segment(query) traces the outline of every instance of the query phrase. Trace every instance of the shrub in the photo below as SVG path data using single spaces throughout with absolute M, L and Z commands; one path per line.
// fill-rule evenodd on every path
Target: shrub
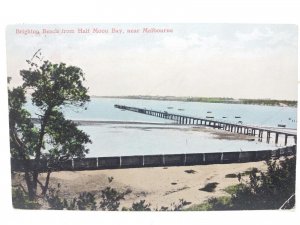
M 225 178 L 236 178 L 238 176 L 235 174 L 227 174 L 226 173 Z
M 33 201 L 29 200 L 28 194 L 19 187 L 17 188 L 13 188 L 12 191 L 12 203 L 14 208 L 21 209 L 38 209 L 42 206 L 40 204 L 35 201 Z
M 211 182 L 213 183 L 209 183 L 205 185 L 206 186 L 198 190 L 209 192 L 214 192 L 215 190 L 215 189 L 219 183 L 215 182 Z
M 232 195 L 232 199 L 233 209 L 248 209 L 246 210 L 255 209 L 278 209 L 289 197 L 295 193 L 295 180 L 296 162 L 296 158 L 295 156 L 278 161 L 274 160 L 267 160 L 266 163 L 268 167 L 267 172 L 262 172 L 258 175 L 255 169 L 251 171 L 249 177 L 250 181 L 243 185 Z
M 80 193 L 79 197 L 76 203 L 79 210 L 96 210 L 97 206 L 96 205 L 95 197 L 92 193 L 88 192 L 82 192 L 84 193 Z
M 151 204 L 145 204 L 145 200 L 140 200 L 140 202 L 133 203 L 131 208 L 127 209 L 129 208 L 124 207 L 123 206 L 122 211 L 151 211 L 151 207 L 150 209 Z
M 211 198 L 199 205 L 194 205 L 186 210 L 251 210 L 274 209 L 279 209 L 295 192 L 296 156 L 287 157 L 283 160 L 273 160 L 269 159 L 266 161 L 267 167 L 267 172 L 259 172 L 256 167 L 244 172 L 249 174 L 249 181 L 244 181 L 239 178 L 240 184 L 227 187 L 224 190 L 232 196 L 228 197 Z M 295 203 L 294 198 L 285 205 L 284 209 L 288 209 L 293 208 Z M 203 188 L 200 190 L 207 189 L 212 189 L 213 186 L 211 182 L 210 185 Z
M 100 202 L 100 209 L 105 210 L 114 211 L 118 210 L 118 208 L 120 204 L 120 200 L 123 200 L 125 194 L 119 192 L 113 188 L 109 187 L 108 187 L 101 191 L 101 196 L 102 200 Z
M 209 198 L 208 200 L 201 204 L 195 205 L 192 206 L 185 210 L 190 211 L 204 211 L 221 210 L 230 210 L 230 197 L 226 196 L 221 196 L 223 197 L 215 198 Z

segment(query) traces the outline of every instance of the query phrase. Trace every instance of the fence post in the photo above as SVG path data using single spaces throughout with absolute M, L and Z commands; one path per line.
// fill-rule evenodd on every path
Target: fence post
M 144 156 L 143 154 L 143 156 L 143 160 L 142 162 L 143 168 L 145 163 Z

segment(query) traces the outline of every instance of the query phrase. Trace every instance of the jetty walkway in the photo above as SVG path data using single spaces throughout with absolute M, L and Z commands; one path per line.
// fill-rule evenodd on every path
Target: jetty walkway
M 254 136 L 258 135 L 258 140 L 261 141 L 265 138 L 267 143 L 270 143 L 271 134 L 275 135 L 275 143 L 278 143 L 279 136 L 284 136 L 284 142 L 286 146 L 289 138 L 294 138 L 295 145 L 297 142 L 297 130 L 279 128 L 273 127 L 263 127 L 252 125 L 248 125 L 233 123 L 211 119 L 184 115 L 176 114 L 165 111 L 149 110 L 151 109 L 133 107 L 122 105 L 115 104 L 114 107 L 122 110 L 126 110 L 166 119 L 176 121 L 177 124 L 184 125 L 198 125 L 210 127 L 217 129 L 221 129 L 225 131 L 242 134 Z

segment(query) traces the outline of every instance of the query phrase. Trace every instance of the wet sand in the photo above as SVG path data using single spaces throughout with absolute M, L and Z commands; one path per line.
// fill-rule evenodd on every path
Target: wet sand
M 164 124 L 163 126 L 158 124 L 153 124 L 153 126 L 144 126 L 148 124 L 143 124 L 143 126 L 129 126 L 129 125 L 114 127 L 112 128 L 118 128 L 122 127 L 128 129 L 132 129 L 149 130 L 176 130 L 186 132 L 190 131 L 195 132 L 199 132 L 200 136 L 202 134 L 207 134 L 211 136 L 211 138 L 217 139 L 230 140 L 245 140 L 254 141 L 256 137 L 243 134 L 229 132 L 225 132 L 224 130 L 204 126 L 188 125 L 168 124 Z M 160 126 L 155 126 L 155 125 L 159 125 Z

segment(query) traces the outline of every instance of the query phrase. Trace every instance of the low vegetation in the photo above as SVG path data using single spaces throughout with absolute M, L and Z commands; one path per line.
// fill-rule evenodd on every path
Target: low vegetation
M 193 174 L 197 172 L 196 171 L 191 169 L 192 170 L 185 170 L 184 172 L 189 174 Z
M 213 183 L 209 183 L 204 186 L 204 187 L 199 189 L 199 190 L 209 192 L 214 192 L 215 190 L 215 189 L 219 183 L 215 182 L 211 182 Z
M 14 208 L 23 209 L 38 209 L 42 206 L 40 204 L 35 201 L 30 200 L 26 191 L 19 187 L 15 188 L 13 188 L 12 193 L 12 200 L 13 206 Z
M 179 211 L 183 210 L 186 206 L 191 204 L 191 202 L 188 202 L 181 198 L 178 203 L 173 203 L 169 206 L 163 206 L 160 208 L 151 209 L 151 204 L 146 202 L 145 200 L 141 200 L 138 202 L 134 202 L 130 208 L 124 207 L 120 208 L 120 202 L 126 198 L 124 197 L 132 192 L 129 189 L 124 192 L 120 192 L 113 188 L 107 187 L 99 191 L 100 201 L 97 202 L 96 198 L 96 194 L 88 192 L 84 192 L 80 193 L 77 197 L 70 199 L 62 198 L 60 192 L 60 184 L 55 188 L 49 188 L 46 196 L 41 199 L 47 203 L 49 210 L 91 210 L 114 211 L 120 210 L 125 211 L 152 211 L 150 210 L 159 211 Z M 26 192 L 26 190 L 19 187 L 13 188 L 13 192 L 12 199 L 14 208 L 23 209 L 41 209 L 42 205 L 36 200 L 34 201 L 30 201 Z M 108 180 L 110 184 L 114 177 L 109 177 Z
M 283 160 L 267 160 L 266 163 L 268 168 L 266 172 L 260 172 L 255 168 L 248 172 L 249 174 L 249 182 L 239 178 L 240 183 L 237 185 L 227 187 L 225 190 L 230 196 L 215 198 L 211 198 L 201 204 L 191 206 L 186 210 L 252 210 L 275 209 L 279 209 L 288 199 L 292 199 L 286 205 L 285 209 L 293 208 L 295 204 L 293 197 L 295 193 L 295 183 L 296 161 L 296 156 L 287 157 Z
M 237 174 L 231 174 L 233 173 L 229 174 L 227 174 L 226 173 L 225 178 L 237 178 Z
M 240 183 L 236 185 L 232 185 L 225 188 L 224 191 L 231 195 L 234 195 L 239 189 L 243 188 L 243 185 L 245 184 Z
M 208 200 L 201 204 L 197 205 L 193 205 L 187 209 L 185 210 L 190 211 L 209 211 L 226 210 L 230 210 L 230 208 L 228 207 L 223 207 L 231 204 L 230 203 L 231 200 L 229 196 L 221 196 L 223 197 L 215 198 L 209 198 Z
M 248 176 L 252 173 L 250 172 L 257 172 L 255 173 L 261 172 L 256 168 L 251 168 L 245 171 L 240 173 L 234 174 L 230 173 L 232 174 L 227 174 L 226 173 L 225 178 L 238 178 L 244 176 Z

